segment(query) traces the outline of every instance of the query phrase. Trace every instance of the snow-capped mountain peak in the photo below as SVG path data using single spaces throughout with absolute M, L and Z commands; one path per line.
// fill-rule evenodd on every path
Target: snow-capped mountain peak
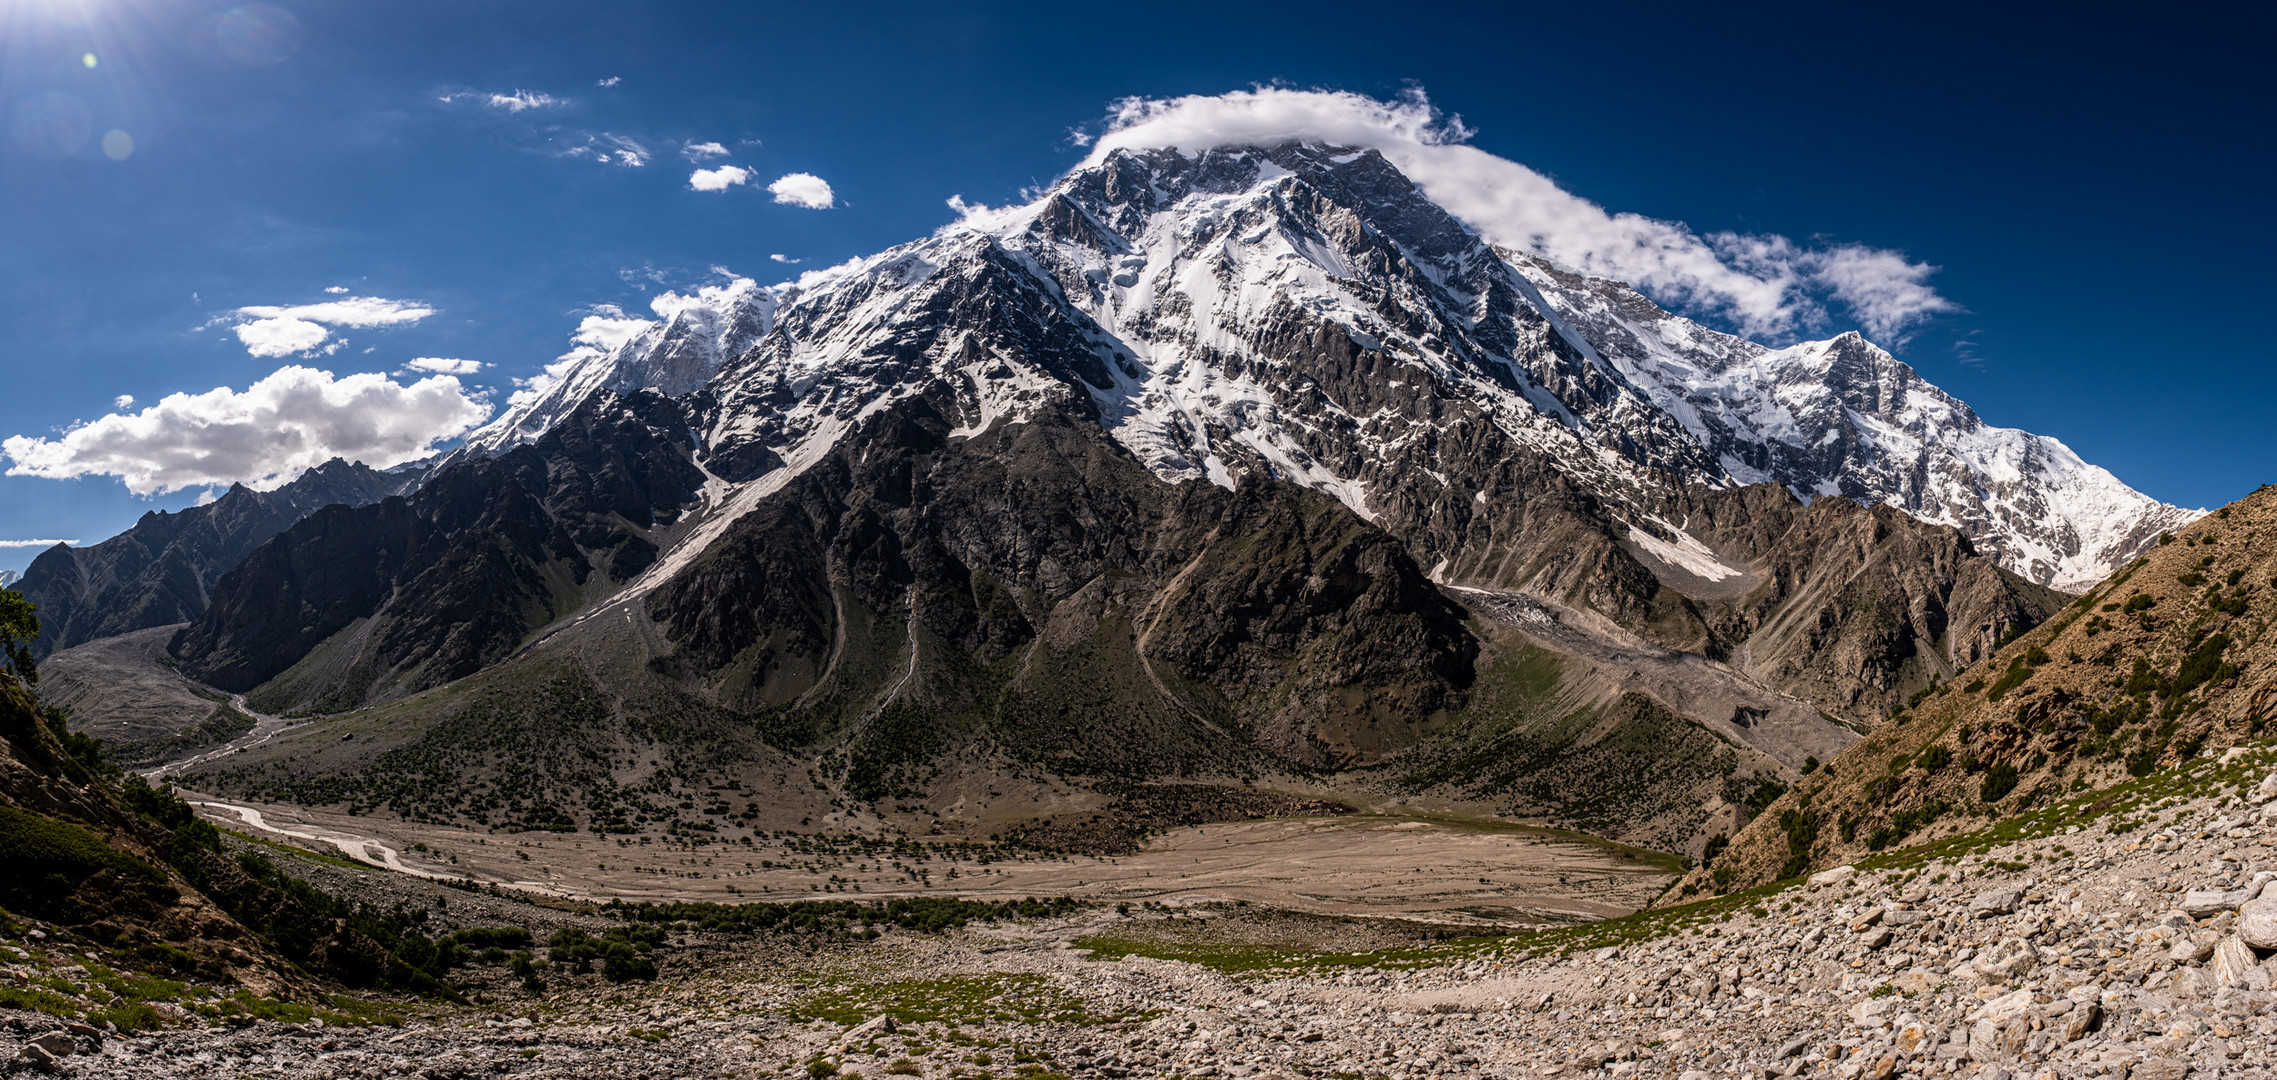
M 1835 493 L 1956 526 L 2020 574 L 2060 588 L 2090 583 L 2193 514 L 2136 493 L 2054 440 L 1994 426 L 1857 333 L 1775 349 L 1670 314 L 1629 286 L 1486 241 L 1372 148 L 1296 142 L 1212 149 L 1112 149 L 1021 206 L 976 208 L 932 236 L 767 290 L 747 282 L 658 299 L 657 315 L 611 345 L 574 353 L 474 440 L 484 450 L 532 437 L 596 389 L 707 390 L 706 467 L 728 484 L 775 484 L 815 460 L 846 431 L 897 400 L 924 395 L 965 436 L 1047 406 L 1085 411 L 1159 477 L 1231 485 L 1252 469 L 1319 489 L 1405 537 L 1428 566 L 1470 543 L 1447 507 L 1486 507 L 1497 463 L 1521 450 L 1537 455 L 1641 531 L 1673 488 L 1779 481 L 1806 499 Z
M 723 285 L 706 285 L 685 295 L 669 291 L 650 301 L 656 320 L 627 316 L 613 307 L 585 318 L 573 340 L 576 346 L 510 399 L 506 410 L 467 439 L 466 452 L 495 453 L 538 437 L 597 391 L 629 392 L 646 388 L 679 397 L 701 388 L 729 358 L 749 348 L 771 328 L 777 305 L 793 288 L 763 288 L 750 278 L 732 277 Z

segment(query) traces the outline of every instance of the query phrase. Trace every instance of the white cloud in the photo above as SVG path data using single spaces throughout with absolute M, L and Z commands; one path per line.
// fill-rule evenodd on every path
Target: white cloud
M 479 371 L 485 365 L 479 361 L 451 358 L 422 357 L 409 360 L 404 367 L 408 369 L 440 374 L 461 375 L 470 375 Z
M 690 176 L 689 185 L 693 190 L 708 192 L 726 191 L 729 187 L 747 183 L 753 174 L 750 169 L 732 165 L 723 165 L 716 168 L 695 170 Z
M 1718 233 L 1702 236 L 1683 224 L 1605 210 L 1525 166 L 1463 144 L 1474 134 L 1456 117 L 1442 116 L 1419 90 L 1387 102 L 1352 93 L 1263 88 L 1211 97 L 1128 99 L 1115 104 L 1085 163 L 1094 165 L 1115 149 L 1176 148 L 1186 150 L 1310 141 L 1378 150 L 1432 199 L 1496 245 L 1529 251 L 1578 270 L 1631 282 L 1665 302 L 1724 315 L 1748 334 L 1781 334 L 1827 321 L 1826 302 L 1841 304 L 1868 333 L 1887 339 L 1928 315 L 1958 309 L 1925 283 L 1935 268 L 1891 251 L 1856 245 L 1806 247 L 1784 237 Z M 952 201 L 963 216 L 987 211 Z
M 716 141 L 685 143 L 682 155 L 692 161 L 700 161 L 727 156 L 730 151 L 722 144 Z
M 311 353 L 325 344 L 330 334 L 328 326 L 371 328 L 415 323 L 435 313 L 434 309 L 418 302 L 353 296 L 306 305 L 241 307 L 215 322 L 235 322 L 234 333 L 254 357 L 275 357 Z
M 607 88 L 615 87 L 621 83 L 621 76 L 610 76 L 596 81 L 596 86 Z
M 124 394 L 117 396 L 114 400 L 114 408 L 123 409 L 131 406 L 136 400 L 134 396 L 130 394 Z
M 235 327 L 235 333 L 251 355 L 258 357 L 280 357 L 312 351 L 323 344 L 330 333 L 325 327 L 312 321 L 290 318 L 271 318 L 247 322 Z
M 76 545 L 79 541 L 75 539 L 29 539 L 27 540 L 0 540 L 0 548 L 42 548 L 51 547 L 57 544 Z
M 561 101 L 546 93 L 518 89 L 510 94 L 491 93 L 487 97 L 487 103 L 494 107 L 501 108 L 517 113 L 533 108 L 538 108 L 560 104 Z
M 756 281 L 749 278 L 734 276 L 723 267 L 714 267 L 714 272 L 729 276 L 729 281 L 723 285 L 702 286 L 689 295 L 668 291 L 653 298 L 650 307 L 658 316 L 667 320 L 681 311 L 693 308 L 703 308 L 720 312 L 726 311 L 739 301 L 755 293 L 759 289 Z
M 517 114 L 530 109 L 567 104 L 566 100 L 541 92 L 517 89 L 511 94 L 470 90 L 461 90 L 440 94 L 436 100 L 448 104 L 464 100 L 472 100 Z
M 346 287 L 338 286 L 325 287 L 324 292 L 335 295 L 344 294 L 349 291 Z
M 571 336 L 573 347 L 557 360 L 571 363 L 593 356 L 604 355 L 658 324 L 648 319 L 627 315 L 614 305 L 601 305 L 595 309 L 598 313 L 585 316 Z
M 583 318 L 571 336 L 572 347 L 534 377 L 514 379 L 520 389 L 509 398 L 509 405 L 519 405 L 536 399 L 555 387 L 582 362 L 608 355 L 627 342 L 659 324 L 651 320 L 629 315 L 614 304 L 599 304 Z
M 134 494 L 159 494 L 194 486 L 242 483 L 264 490 L 283 484 L 306 469 L 337 456 L 384 468 L 424 456 L 439 442 L 466 433 L 489 416 L 490 405 L 465 391 L 455 376 L 435 375 L 405 386 L 373 372 L 336 379 L 331 373 L 291 364 L 238 392 L 224 386 L 202 394 L 175 393 L 136 414 L 115 413 L 71 429 L 55 440 L 17 436 L 0 441 L 0 452 L 12 461 L 8 474 L 60 479 L 91 475 L 119 476 Z
M 797 264 L 803 262 L 803 259 L 789 257 L 783 254 L 777 253 L 768 256 L 773 262 L 784 264 Z
M 631 168 L 646 165 L 653 155 L 649 148 L 632 138 L 605 132 L 584 135 L 585 142 L 561 151 L 562 156 L 577 158 L 589 158 L 599 163 Z
M 808 173 L 799 172 L 786 175 L 769 185 L 768 189 L 774 196 L 777 203 L 816 209 L 827 209 L 834 205 L 834 194 L 829 184 L 821 178 Z

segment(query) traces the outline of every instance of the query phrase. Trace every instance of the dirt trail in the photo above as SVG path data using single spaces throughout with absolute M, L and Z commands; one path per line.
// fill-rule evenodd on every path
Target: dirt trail
M 158 780 L 171 775 L 177 775 L 193 767 L 266 743 L 278 735 L 314 722 L 306 719 L 297 721 L 257 712 L 249 708 L 243 695 L 234 693 L 230 699 L 231 708 L 255 720 L 255 726 L 244 734 L 216 749 L 144 772 L 145 779 Z

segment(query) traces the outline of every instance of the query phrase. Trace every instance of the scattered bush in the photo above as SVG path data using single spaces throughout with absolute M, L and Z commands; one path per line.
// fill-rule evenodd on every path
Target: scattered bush
M 1994 765 L 1987 771 L 1980 785 L 1980 799 L 1989 804 L 1999 801 L 2015 789 L 2019 781 L 2018 769 L 2012 764 L 2003 762 Z

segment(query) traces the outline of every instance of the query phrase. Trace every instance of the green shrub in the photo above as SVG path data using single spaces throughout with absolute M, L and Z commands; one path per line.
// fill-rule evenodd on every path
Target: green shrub
M 48 913 L 85 880 L 107 872 L 127 880 L 156 884 L 166 881 L 164 872 L 111 846 L 103 838 L 83 828 L 7 806 L 0 806 L 0 889 L 0 905 L 29 914 Z
M 1980 799 L 1987 804 L 1999 801 L 2015 789 L 2019 781 L 2018 770 L 2013 764 L 2003 762 L 1994 765 L 1987 771 L 1980 785 Z
M 2202 685 L 2220 682 L 2235 674 L 2236 669 L 2220 659 L 2232 640 L 2227 633 L 2216 633 L 2198 646 L 2180 665 L 2176 674 L 2163 691 L 2164 695 L 2171 698 L 2178 697 Z

